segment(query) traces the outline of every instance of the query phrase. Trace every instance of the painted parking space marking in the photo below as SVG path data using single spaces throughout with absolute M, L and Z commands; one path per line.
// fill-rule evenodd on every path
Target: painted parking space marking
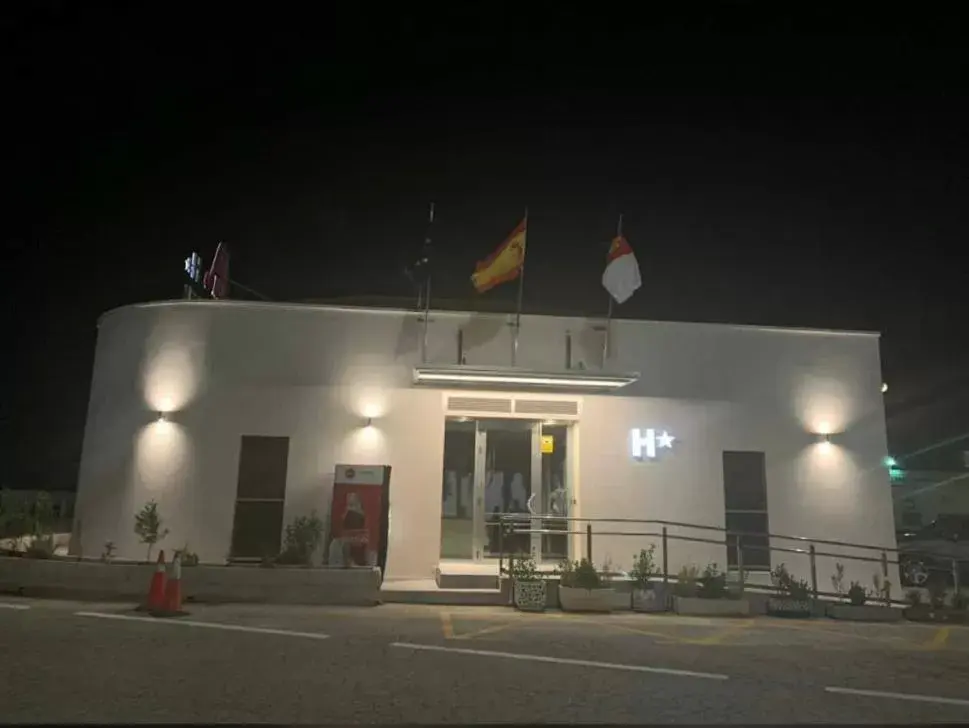
M 489 657 L 567 665 L 666 675 L 714 680 L 729 680 L 727 675 L 666 668 L 565 658 L 462 648 L 427 645 L 399 642 L 393 642 L 391 647 L 423 651 L 430 651 L 484 657 Z
M 950 627 L 941 627 L 936 632 L 927 646 L 930 649 L 945 649 L 949 637 L 950 631 Z
M 4 609 L 17 610 L 21 611 L 31 609 L 30 605 L 25 604 L 0 602 L 0 609 Z
M 86 612 L 82 611 L 73 613 L 77 616 L 110 620 L 172 625 L 249 633 L 296 637 L 321 640 L 328 639 L 330 635 L 314 632 L 308 632 L 238 625 L 190 620 L 185 620 L 180 618 L 162 619 L 152 617 L 95 612 Z
M 825 691 L 832 693 L 869 697 L 941 704 L 954 705 L 969 707 L 969 700 L 943 697 L 869 690 L 860 690 L 847 688 L 831 687 L 825 687 Z

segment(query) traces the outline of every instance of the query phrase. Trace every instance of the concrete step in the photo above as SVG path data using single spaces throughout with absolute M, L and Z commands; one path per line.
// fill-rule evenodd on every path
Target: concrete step
M 499 590 L 499 580 L 496 574 L 447 573 L 439 570 L 436 573 L 436 582 L 441 589 L 452 590 Z
M 503 605 L 508 603 L 507 596 L 497 589 L 429 589 L 410 591 L 398 590 L 382 590 L 380 594 L 381 601 L 387 603 L 430 604 L 440 605 L 465 606 Z

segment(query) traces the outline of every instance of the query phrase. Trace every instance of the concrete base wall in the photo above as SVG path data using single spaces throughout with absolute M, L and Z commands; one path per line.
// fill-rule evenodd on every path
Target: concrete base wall
M 219 603 L 235 602 L 370 606 L 380 603 L 380 569 L 264 568 L 256 566 L 197 566 L 182 568 L 183 601 Z M 141 601 L 145 599 L 155 566 L 151 564 L 86 562 L 52 559 L 0 558 L 0 593 L 39 597 Z
M 703 616 L 747 616 L 751 614 L 750 603 L 745 599 L 717 599 L 687 598 L 675 596 L 673 600 L 674 604 L 674 610 L 677 614 Z

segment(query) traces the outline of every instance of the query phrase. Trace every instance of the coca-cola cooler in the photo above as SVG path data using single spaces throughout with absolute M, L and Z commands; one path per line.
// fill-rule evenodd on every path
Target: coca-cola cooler
M 380 567 L 382 577 L 385 572 L 389 529 L 389 491 L 391 467 L 387 465 L 336 465 L 330 515 L 330 542 L 328 546 L 328 562 L 331 566 L 356 567 Z

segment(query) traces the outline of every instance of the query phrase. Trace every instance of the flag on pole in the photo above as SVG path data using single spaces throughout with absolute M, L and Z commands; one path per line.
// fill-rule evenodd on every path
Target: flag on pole
M 229 259 L 228 252 L 222 243 L 218 243 L 216 252 L 209 270 L 205 275 L 203 281 L 204 288 L 216 299 L 227 298 L 229 287 Z
M 632 296 L 635 291 L 641 287 L 641 278 L 638 263 L 634 253 L 624 236 L 618 235 L 612 241 L 607 257 L 607 264 L 602 277 L 602 284 L 616 302 L 622 304 Z
M 483 293 L 498 285 L 513 280 L 519 276 L 524 264 L 526 248 L 527 226 L 527 219 L 523 219 L 507 238 L 495 251 L 491 256 L 477 264 L 474 273 L 471 277 L 471 281 L 478 293 Z

